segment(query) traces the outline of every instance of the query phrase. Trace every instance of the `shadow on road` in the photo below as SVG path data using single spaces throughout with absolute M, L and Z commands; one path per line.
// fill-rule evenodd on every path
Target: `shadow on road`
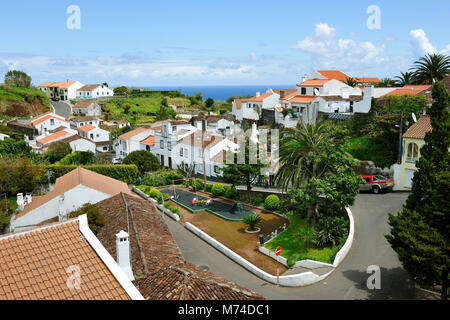
M 408 273 L 400 267 L 389 269 L 381 267 L 380 270 L 381 279 L 380 284 L 380 289 L 369 289 L 367 286 L 367 279 L 374 273 L 368 273 L 357 270 L 350 270 L 342 272 L 344 276 L 355 283 L 355 288 L 359 290 L 366 291 L 368 300 L 402 300 L 406 299 L 408 300 L 415 299 L 415 289 L 414 284 L 409 277 Z

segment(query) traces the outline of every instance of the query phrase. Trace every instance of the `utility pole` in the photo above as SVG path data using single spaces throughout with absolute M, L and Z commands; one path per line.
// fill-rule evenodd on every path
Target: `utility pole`
M 204 141 L 204 133 L 206 130 L 206 124 L 207 126 L 206 120 L 202 120 L 202 154 L 203 166 L 204 184 L 204 190 L 206 191 L 207 182 L 206 177 L 206 163 L 205 158 Z
M 403 118 L 403 113 L 400 113 L 400 120 L 399 135 L 399 139 L 398 156 L 397 163 L 400 164 L 401 164 L 402 154 L 402 136 Z

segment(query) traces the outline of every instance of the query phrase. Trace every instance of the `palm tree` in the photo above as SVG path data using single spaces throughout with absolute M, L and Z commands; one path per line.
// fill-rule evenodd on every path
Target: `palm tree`
M 413 84 L 413 73 L 411 72 L 401 72 L 401 74 L 400 76 L 396 76 L 395 79 L 397 79 L 397 84 L 401 86 Z
M 425 56 L 414 62 L 414 66 L 409 69 L 413 71 L 413 75 L 415 82 L 425 84 L 431 84 L 435 82 L 433 81 L 439 80 L 439 81 L 446 77 L 450 72 L 450 56 L 442 54 L 429 54 Z
M 380 85 L 384 87 L 392 87 L 396 85 L 396 81 L 392 79 L 388 78 L 383 78 L 382 80 L 381 78 L 381 83 Z
M 348 77 L 345 82 L 348 85 L 352 87 L 356 87 L 357 83 L 358 83 L 357 79 L 349 77 Z
M 255 213 L 251 214 L 244 216 L 243 221 L 245 224 L 249 226 L 249 231 L 253 231 L 256 230 L 256 225 L 260 223 L 262 220 L 261 216 Z

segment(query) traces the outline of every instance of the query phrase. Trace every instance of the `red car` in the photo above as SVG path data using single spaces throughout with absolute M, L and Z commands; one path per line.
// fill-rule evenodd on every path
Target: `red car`
M 384 190 L 389 191 L 393 189 L 394 185 L 394 180 L 380 175 L 365 175 L 361 177 L 365 180 L 365 183 L 360 185 L 360 191 L 371 191 L 376 194 L 378 194 L 382 191 Z

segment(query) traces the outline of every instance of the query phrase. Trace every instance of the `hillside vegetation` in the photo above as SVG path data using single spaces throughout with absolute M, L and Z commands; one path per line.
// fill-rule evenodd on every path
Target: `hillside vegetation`
M 16 117 L 35 116 L 45 112 L 50 111 L 50 102 L 46 94 L 35 88 L 26 88 L 2 85 L 0 85 L 0 115 L 11 117 Z

